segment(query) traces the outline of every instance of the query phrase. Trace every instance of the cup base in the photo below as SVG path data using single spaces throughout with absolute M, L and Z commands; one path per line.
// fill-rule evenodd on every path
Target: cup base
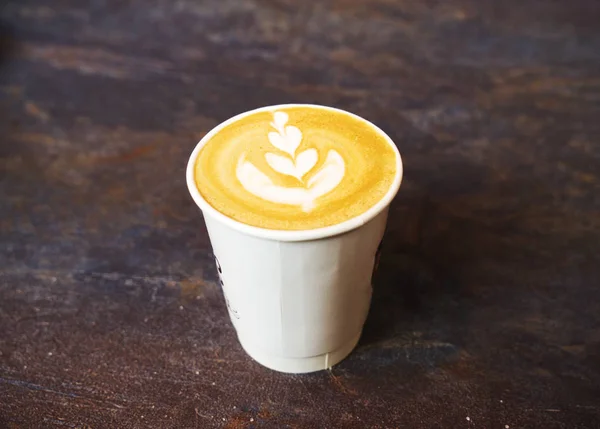
M 249 344 L 245 344 L 243 340 L 239 338 L 241 344 L 246 353 L 261 365 L 273 370 L 286 373 L 292 373 L 296 374 L 313 372 L 330 368 L 334 365 L 340 362 L 350 354 L 357 344 L 360 338 L 362 331 L 357 335 L 337 349 L 331 352 L 315 356 L 300 358 L 288 358 L 266 354 L 258 349 L 253 348 Z

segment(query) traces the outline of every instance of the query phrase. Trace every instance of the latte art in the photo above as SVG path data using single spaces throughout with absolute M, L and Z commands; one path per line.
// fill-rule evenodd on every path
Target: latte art
M 314 168 L 319 158 L 318 151 L 314 148 L 310 148 L 303 151 L 296 156 L 296 151 L 302 140 L 302 132 L 295 126 L 286 126 L 288 115 L 283 112 L 274 112 L 274 121 L 270 124 L 278 132 L 269 132 L 268 139 L 271 144 L 282 152 L 286 152 L 287 156 L 269 152 L 265 154 L 266 162 L 271 168 L 279 173 L 294 177 L 301 182 L 301 186 L 288 187 L 278 186 L 250 162 L 245 160 L 245 153 L 241 156 L 236 169 L 236 176 L 246 190 L 259 197 L 275 203 L 298 205 L 307 213 L 315 207 L 315 200 L 333 190 L 343 179 L 345 172 L 345 163 L 340 154 L 334 148 L 328 151 L 325 163 L 312 177 L 305 181 L 303 177 Z
M 198 191 L 208 204 L 225 215 L 243 223 L 268 229 L 291 230 L 312 229 L 336 224 L 360 215 L 381 200 L 391 187 L 400 164 L 399 155 L 389 138 L 370 123 L 356 116 L 334 109 L 309 105 L 284 105 L 271 108 L 259 109 L 237 117 L 218 127 L 206 136 L 195 162 L 194 177 Z

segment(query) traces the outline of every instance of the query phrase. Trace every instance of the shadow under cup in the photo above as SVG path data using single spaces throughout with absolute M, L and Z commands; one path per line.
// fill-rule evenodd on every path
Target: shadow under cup
M 234 117 L 216 127 L 199 142 L 189 159 L 186 176 L 189 192 L 202 211 L 215 256 L 228 311 L 241 344 L 247 353 L 259 363 L 274 370 L 291 373 L 305 373 L 329 368 L 346 357 L 358 343 L 370 304 L 372 289 L 371 282 L 377 251 L 384 234 L 389 204 L 398 192 L 402 177 L 402 163 L 399 152 L 390 138 L 376 126 L 353 114 L 329 107 L 313 105 L 280 105 L 260 108 Z M 302 107 L 334 110 L 366 122 L 390 144 L 396 156 L 396 174 L 388 191 L 380 201 L 360 215 L 335 225 L 311 230 L 272 230 L 246 225 L 222 214 L 207 203 L 197 189 L 194 176 L 195 163 L 201 148 L 221 129 L 247 115 L 266 110 L 284 109 L 288 107 Z

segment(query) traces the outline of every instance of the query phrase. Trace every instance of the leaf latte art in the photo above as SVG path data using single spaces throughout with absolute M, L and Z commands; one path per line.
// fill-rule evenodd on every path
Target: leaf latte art
M 243 187 L 256 196 L 275 203 L 300 205 L 305 213 L 315 208 L 315 200 L 333 190 L 343 179 L 345 172 L 345 163 L 340 154 L 334 148 L 328 151 L 325 163 L 314 176 L 305 182 L 303 178 L 310 170 L 314 168 L 319 158 L 318 151 L 312 147 L 296 155 L 296 151 L 302 140 L 302 132 L 295 126 L 286 126 L 288 115 L 283 112 L 274 112 L 274 121 L 270 124 L 278 132 L 269 132 L 268 139 L 273 146 L 289 156 L 268 152 L 264 155 L 267 163 L 271 168 L 279 173 L 295 177 L 303 186 L 288 187 L 278 186 L 250 162 L 245 160 L 245 155 L 241 156 L 236 169 L 236 175 Z
M 199 192 L 208 203 L 223 214 L 246 224 L 272 229 L 294 230 L 311 229 L 337 224 L 363 213 L 383 198 L 394 180 L 400 158 L 388 137 L 370 123 L 356 116 L 334 109 L 309 105 L 284 105 L 273 108 L 259 109 L 232 119 L 208 134 L 195 162 L 194 178 Z

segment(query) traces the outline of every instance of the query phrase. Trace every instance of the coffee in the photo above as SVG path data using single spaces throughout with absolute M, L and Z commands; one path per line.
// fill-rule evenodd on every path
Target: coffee
M 394 180 L 399 158 L 388 137 L 365 120 L 339 110 L 311 105 L 289 105 L 257 110 L 241 116 L 218 128 L 208 136 L 195 162 L 194 179 L 199 192 L 212 207 L 227 216 L 248 225 L 277 230 L 305 230 L 334 225 L 360 215 L 380 201 L 389 190 Z

